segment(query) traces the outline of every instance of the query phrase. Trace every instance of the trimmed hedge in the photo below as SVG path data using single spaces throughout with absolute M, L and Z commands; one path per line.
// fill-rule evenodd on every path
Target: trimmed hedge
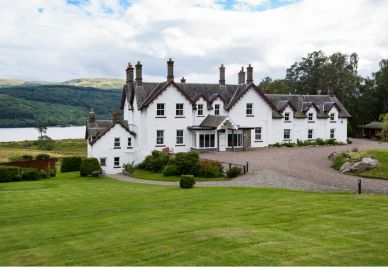
M 194 152 L 189 152 L 183 153 L 185 152 L 180 152 L 175 155 L 175 161 L 177 174 L 180 175 L 191 174 L 195 176 L 198 176 L 200 170 L 199 165 L 200 167 L 200 162 L 198 153 Z
M 166 165 L 162 171 L 162 174 L 167 177 L 171 176 L 175 176 L 177 173 L 176 169 L 176 165 L 172 165 L 168 164 L 169 165 Z
M 82 158 L 80 157 L 65 157 L 62 159 L 61 168 L 61 172 L 65 172 L 80 171 L 80 167 L 82 162 Z
M 0 182 L 4 182 L 21 181 L 22 179 L 22 173 L 21 168 L 17 167 L 5 166 L 0 166 Z
M 192 175 L 181 175 L 180 183 L 180 187 L 183 188 L 192 188 L 194 186 L 195 182 L 194 176 Z
M 80 168 L 80 175 L 83 176 L 96 176 L 95 172 L 101 172 L 101 168 L 99 163 L 97 159 L 92 157 L 91 158 L 87 158 L 83 159 Z
M 30 168 L 23 168 L 22 171 L 22 180 L 28 181 L 31 180 L 38 180 L 43 178 L 47 178 L 47 174 L 46 173 L 39 170 L 40 169 Z

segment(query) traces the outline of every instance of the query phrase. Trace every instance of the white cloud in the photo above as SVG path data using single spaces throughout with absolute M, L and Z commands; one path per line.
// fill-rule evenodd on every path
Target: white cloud
M 377 70 L 379 60 L 388 56 L 388 28 L 388 1 L 362 1 L 308 0 L 300 1 L 279 8 L 262 11 L 255 11 L 254 7 L 271 4 L 266 0 L 238 0 L 232 10 L 225 10 L 220 2 L 215 0 L 171 0 L 157 1 L 151 0 L 135 1 L 125 10 L 118 0 L 92 0 L 80 7 L 66 4 L 65 0 L 33 0 L 25 1 L 3 0 L 0 3 L 0 78 L 19 78 L 31 80 L 43 80 L 58 81 L 82 77 L 124 77 L 124 70 L 128 61 L 134 62 L 141 60 L 143 64 L 144 78 L 155 81 L 165 76 L 165 61 L 171 56 L 176 62 L 176 77 L 186 76 L 188 82 L 218 82 L 218 68 L 221 63 L 226 65 L 228 82 L 236 82 L 238 69 L 251 63 L 254 67 L 256 82 L 265 76 L 280 77 L 284 76 L 286 68 L 309 52 L 320 49 L 328 54 L 339 51 L 346 53 L 358 52 L 360 58 L 359 71 L 366 76 Z

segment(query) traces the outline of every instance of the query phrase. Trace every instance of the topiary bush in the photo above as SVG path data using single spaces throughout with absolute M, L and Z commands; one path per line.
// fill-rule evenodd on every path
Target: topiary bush
M 169 160 L 169 156 L 166 154 L 160 151 L 154 150 L 151 155 L 147 156 L 141 165 L 141 167 L 147 170 L 154 172 L 161 172 L 163 169 L 167 164 Z
M 50 158 L 49 154 L 47 154 L 41 153 L 43 154 L 39 154 L 34 158 L 37 160 L 46 160 L 50 159 Z
M 80 175 L 83 176 L 90 176 L 94 174 L 92 173 L 96 171 L 100 172 L 101 170 L 100 164 L 96 158 L 90 157 L 92 158 L 87 158 L 83 159 L 80 168 Z
M 223 170 L 221 163 L 214 161 L 210 161 L 204 160 L 200 162 L 199 167 L 199 176 L 208 178 L 212 178 L 221 177 L 222 175 L 222 168 Z
M 61 168 L 61 172 L 67 172 L 76 171 L 80 171 L 80 167 L 82 162 L 82 158 L 80 157 L 66 157 L 62 159 Z
M 0 166 L 0 182 L 8 182 L 17 181 L 21 181 L 22 177 L 22 175 L 21 168 L 17 167 L 5 166 Z
M 171 165 L 169 164 L 165 166 L 162 171 L 162 174 L 167 177 L 171 176 L 175 176 L 177 173 L 176 169 L 176 165 Z
M 242 173 L 242 169 L 239 167 L 233 166 L 235 167 L 231 167 L 227 172 L 227 176 L 230 178 L 234 178 L 241 174 Z
M 181 175 L 180 182 L 180 187 L 183 188 L 192 188 L 194 186 L 195 182 L 194 176 L 192 175 Z
M 175 155 L 175 161 L 177 173 L 178 175 L 191 174 L 197 176 L 199 173 L 199 166 L 200 162 L 198 153 L 194 152 L 189 152 L 183 153 L 185 152 L 180 152 Z

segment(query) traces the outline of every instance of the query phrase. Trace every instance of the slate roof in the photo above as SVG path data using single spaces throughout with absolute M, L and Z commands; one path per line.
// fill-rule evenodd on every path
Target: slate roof
M 119 124 L 132 135 L 136 137 L 136 133 L 135 133 L 128 128 L 128 121 L 126 121 L 126 120 L 113 122 L 112 120 L 97 120 L 93 122 L 87 121 L 85 139 L 87 139 L 91 145 L 92 145 L 104 135 L 112 128 L 117 124 Z
M 226 116 L 208 115 L 201 123 L 199 126 L 202 127 L 212 127 L 216 128 L 228 117 Z
M 193 104 L 195 110 L 195 103 L 201 96 L 207 101 L 209 110 L 214 99 L 220 98 L 224 102 L 225 110 L 230 110 L 247 91 L 251 88 L 255 90 L 271 108 L 274 112 L 274 118 L 281 117 L 277 112 L 282 112 L 288 104 L 295 112 L 293 117 L 300 118 L 304 118 L 306 112 L 310 106 L 314 106 L 317 110 L 319 118 L 328 118 L 328 112 L 334 104 L 339 111 L 339 118 L 346 118 L 351 117 L 348 112 L 335 96 L 323 95 L 300 95 L 278 94 L 265 94 L 253 83 L 237 85 L 225 84 L 227 85 L 214 84 L 192 83 L 176 83 L 173 81 L 167 81 L 160 83 L 151 83 L 143 82 L 142 86 L 137 86 L 132 83 L 126 84 L 123 88 L 121 106 L 123 110 L 126 98 L 130 104 L 130 109 L 136 108 L 140 110 L 147 107 L 161 93 L 169 86 L 173 86 Z M 134 97 L 138 106 L 134 107 Z
M 359 126 L 359 128 L 375 129 L 382 129 L 383 127 L 383 123 L 381 122 L 370 122 L 370 123 L 363 125 Z

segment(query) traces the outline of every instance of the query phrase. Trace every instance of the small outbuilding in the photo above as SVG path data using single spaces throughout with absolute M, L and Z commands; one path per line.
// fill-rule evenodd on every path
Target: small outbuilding
M 381 122 L 370 122 L 370 123 L 363 125 L 358 126 L 361 132 L 361 135 L 362 137 L 371 139 L 372 138 L 379 137 L 381 134 L 383 126 L 383 123 Z

